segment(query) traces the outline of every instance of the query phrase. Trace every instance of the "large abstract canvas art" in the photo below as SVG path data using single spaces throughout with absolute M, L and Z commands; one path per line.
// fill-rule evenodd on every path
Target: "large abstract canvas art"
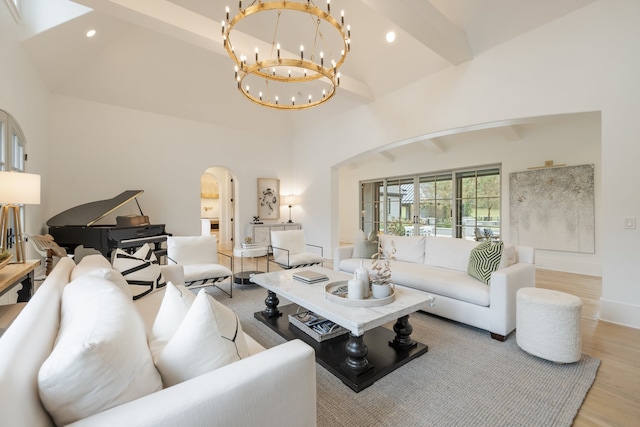
M 511 243 L 529 246 L 540 249 L 588 253 L 595 253 L 594 165 L 580 165 L 578 166 L 556 167 L 510 173 L 509 181 L 510 189 L 510 233 Z

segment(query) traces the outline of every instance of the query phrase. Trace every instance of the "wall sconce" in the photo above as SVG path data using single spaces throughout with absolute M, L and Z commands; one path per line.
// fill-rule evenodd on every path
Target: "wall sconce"
M 288 195 L 283 198 L 284 203 L 288 205 L 289 211 L 289 218 L 288 223 L 293 223 L 292 219 L 291 218 L 291 211 L 292 207 L 296 202 L 296 196 L 294 195 Z
M 3 204 L 0 219 L 0 249 L 8 249 L 8 237 L 9 219 L 12 215 L 15 229 L 16 241 L 16 262 L 21 263 L 25 262 L 23 231 L 20 215 L 20 205 L 29 204 L 40 204 L 40 189 L 41 179 L 40 175 L 17 172 L 8 172 L 4 171 L 0 173 L 0 204 Z

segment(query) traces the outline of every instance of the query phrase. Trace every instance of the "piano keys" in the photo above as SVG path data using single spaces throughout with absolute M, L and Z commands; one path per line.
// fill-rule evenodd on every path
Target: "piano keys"
M 132 252 L 147 242 L 153 247 L 158 259 L 167 253 L 162 245 L 170 234 L 166 232 L 164 224 L 150 224 L 147 217 L 143 215 L 136 197 L 143 193 L 143 190 L 127 190 L 111 199 L 104 200 L 88 203 L 71 208 L 56 215 L 48 220 L 49 233 L 58 245 L 66 248 L 71 253 L 78 245 L 99 250 L 105 257 L 109 258 L 112 251 L 117 248 Z M 97 225 L 95 223 L 133 200 L 140 211 L 140 216 L 136 215 L 124 217 L 117 217 L 117 225 Z

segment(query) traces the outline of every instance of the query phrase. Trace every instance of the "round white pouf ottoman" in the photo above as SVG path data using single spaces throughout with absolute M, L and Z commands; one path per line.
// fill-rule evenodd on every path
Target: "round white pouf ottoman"
M 516 341 L 519 347 L 528 353 L 547 360 L 559 363 L 570 363 L 577 362 L 581 357 L 581 314 L 582 302 L 580 298 L 566 293 L 552 290 L 530 287 L 518 290 L 516 301 Z

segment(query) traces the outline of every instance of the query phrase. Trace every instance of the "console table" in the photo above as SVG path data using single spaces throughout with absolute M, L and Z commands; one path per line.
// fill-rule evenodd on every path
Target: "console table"
M 247 224 L 245 231 L 245 236 L 251 238 L 252 242 L 260 246 L 268 247 L 271 243 L 270 237 L 271 235 L 271 231 L 294 230 L 298 230 L 302 229 L 302 225 L 299 223 L 265 223 L 263 224 Z
M 11 263 L 0 269 L 0 296 L 12 289 L 16 285 L 21 284 L 23 285 L 22 289 L 18 292 L 18 298 L 17 302 L 28 302 L 33 293 L 34 277 L 34 269 L 40 265 L 40 260 L 28 260 L 23 263 Z

